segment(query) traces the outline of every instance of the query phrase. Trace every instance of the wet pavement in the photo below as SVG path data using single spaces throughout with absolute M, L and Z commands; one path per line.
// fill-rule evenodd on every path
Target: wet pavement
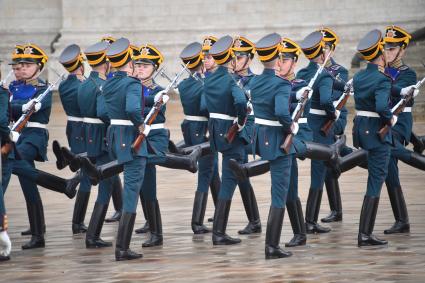
M 19 234 L 29 226 L 24 199 L 17 178 L 13 177 L 6 196 L 6 202 L 9 218 L 9 231 L 13 244 L 12 261 L 0 263 L 0 282 L 198 282 L 202 281 L 213 282 L 280 282 L 284 281 L 299 282 L 338 282 L 371 281 L 389 282 L 400 281 L 421 282 L 425 281 L 425 174 L 421 171 L 400 163 L 401 180 L 410 216 L 411 234 L 383 236 L 383 230 L 393 225 L 393 217 L 385 186 L 382 192 L 375 229 L 375 234 L 390 241 L 388 247 L 370 248 L 357 248 L 356 241 L 360 211 L 366 186 L 367 171 L 357 168 L 344 174 L 340 179 L 344 213 L 343 223 L 331 223 L 332 233 L 320 235 L 309 235 L 307 246 L 290 249 L 294 254 L 290 258 L 275 260 L 264 260 L 265 229 L 270 199 L 270 182 L 269 175 L 257 177 L 252 180 L 258 203 L 264 232 L 255 236 L 241 236 L 242 244 L 218 248 L 212 245 L 211 234 L 193 236 L 190 226 L 192 205 L 196 183 L 196 174 L 163 168 L 158 168 L 158 197 L 162 213 L 164 240 L 163 248 L 142 248 L 141 244 L 147 236 L 133 235 L 131 248 L 144 254 L 143 259 L 127 262 L 114 262 L 114 248 L 91 250 L 85 248 L 84 235 L 72 236 L 71 223 L 74 201 L 56 193 L 40 188 L 44 204 L 47 229 L 46 238 L 46 248 L 22 251 L 19 247 L 30 238 Z M 233 236 L 246 224 L 246 217 L 239 194 L 236 190 L 229 218 L 228 233 Z M 49 127 L 50 133 L 50 144 L 55 138 L 66 144 L 64 124 L 66 119 L 60 104 L 56 102 Z M 179 102 L 171 101 L 167 111 L 167 123 L 174 141 L 181 140 L 180 123 L 183 117 Z M 300 174 L 299 190 L 302 202 L 305 207 L 310 180 L 309 173 L 309 161 L 299 162 Z M 36 164 L 39 168 L 64 177 L 72 177 L 72 172 L 67 169 L 60 171 L 56 169 L 53 155 L 49 147 L 49 162 Z M 117 223 L 104 225 L 102 236 L 104 240 L 115 241 Z M 293 234 L 286 214 L 280 243 L 288 242 Z M 85 223 L 88 224 L 98 189 L 93 187 Z M 329 210 L 326 193 L 324 193 L 320 218 L 326 215 Z M 418 134 L 425 134 L 425 122 L 414 124 Z M 139 205 L 135 229 L 144 223 Z M 210 196 L 206 218 L 213 214 L 213 204 Z M 112 213 L 113 207 L 111 203 L 108 215 Z M 347 139 L 350 145 L 352 140 L 349 135 Z

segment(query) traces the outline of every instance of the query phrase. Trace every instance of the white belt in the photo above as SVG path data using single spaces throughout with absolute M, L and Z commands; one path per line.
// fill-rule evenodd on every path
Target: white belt
M 84 123 L 93 124 L 103 124 L 102 120 L 101 120 L 97 118 L 92 118 L 84 117 L 83 120 Z
M 236 117 L 229 116 L 229 115 L 218 113 L 210 113 L 210 118 L 220 119 L 225 120 L 230 120 L 232 121 L 236 119 Z
M 130 120 L 116 119 L 111 119 L 111 125 L 118 125 L 129 126 L 133 126 L 133 124 Z
M 404 112 L 412 112 L 412 107 L 405 107 L 403 111 Z
M 79 122 L 83 122 L 84 119 L 80 117 L 71 116 L 67 116 L 67 120 L 70 121 Z
M 298 120 L 298 124 L 303 124 L 307 123 L 307 118 L 299 118 Z
M 369 117 L 380 118 L 379 114 L 375 112 L 369 111 L 363 111 L 359 110 L 361 111 L 356 111 L 356 115 L 358 116 Z
M 159 129 L 163 129 L 165 128 L 165 124 L 164 123 L 160 123 L 158 124 L 153 124 L 150 126 L 151 130 Z
M 39 128 L 46 129 L 47 127 L 47 125 L 46 124 L 42 124 L 37 122 L 27 122 L 26 127 L 35 128 Z
M 190 121 L 208 121 L 208 118 L 203 116 L 197 116 L 185 115 L 185 120 Z
M 309 112 L 311 114 L 319 115 L 324 116 L 328 115 L 326 113 L 326 111 L 317 109 L 315 109 L 311 108 Z
M 279 127 L 282 126 L 279 122 L 279 121 L 270 120 L 258 118 L 255 118 L 255 123 L 257 124 L 271 126 Z

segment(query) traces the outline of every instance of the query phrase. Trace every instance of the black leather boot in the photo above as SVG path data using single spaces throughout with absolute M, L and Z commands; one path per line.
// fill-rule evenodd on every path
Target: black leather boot
M 327 233 L 331 231 L 331 229 L 320 225 L 317 222 L 320 209 L 321 200 L 323 191 L 321 190 L 316 190 L 310 189 L 307 201 L 306 208 L 306 213 L 305 222 L 306 230 L 307 234 L 320 233 Z
M 422 154 L 425 149 L 425 136 L 419 136 L 412 132 L 411 135 L 410 142 L 413 144 L 414 148 L 413 146 L 414 151 L 420 154 Z
M 29 212 L 30 212 L 29 216 L 31 235 L 31 240 L 22 246 L 22 249 L 29 249 L 40 248 L 45 247 L 44 232 L 44 228 L 45 226 L 43 209 L 41 200 L 34 203 L 27 203 L 29 206 Z
M 198 170 L 198 160 L 201 155 L 201 148 L 197 147 L 188 155 L 169 154 L 167 153 L 165 158 L 165 162 L 159 164 L 160 166 L 173 169 L 177 169 L 186 170 L 192 173 L 196 173 Z
M 119 222 L 121 215 L 123 201 L 122 198 L 122 192 L 123 190 L 121 180 L 119 177 L 115 177 L 117 178 L 112 178 L 113 186 L 112 196 L 112 200 L 114 207 L 115 211 L 113 215 L 109 218 L 105 219 L 105 222 L 109 223 L 118 222 Z
M 82 153 L 76 154 L 70 151 L 71 150 L 65 147 L 61 147 L 62 156 L 63 156 L 67 163 L 68 162 L 69 163 L 69 167 L 72 172 L 76 172 L 77 171 L 81 168 L 82 164 L 82 159 L 85 157 L 87 157 L 87 153 Z
M 379 239 L 372 234 L 374 227 L 378 207 L 379 203 L 379 197 L 373 197 L 365 196 L 362 207 L 360 218 L 359 230 L 358 239 L 358 247 L 364 246 L 379 245 L 385 245 L 389 242 Z
M 211 232 L 211 230 L 206 227 L 203 223 L 205 214 L 206 206 L 208 198 L 208 192 L 200 192 L 196 191 L 194 200 L 192 216 L 191 224 L 192 230 L 194 234 L 202 234 Z
M 52 144 L 52 146 L 53 152 L 56 158 L 56 166 L 58 170 L 62 170 L 63 169 L 67 166 L 69 165 L 69 163 L 67 159 L 65 159 L 62 153 L 60 143 L 56 140 L 54 140 Z
M 291 224 L 294 236 L 289 242 L 284 245 L 287 247 L 292 247 L 306 245 L 306 241 L 307 239 L 303 213 L 301 203 L 299 198 L 294 201 L 287 201 L 286 205 Z
M 270 207 L 268 219 L 267 223 L 267 227 L 265 245 L 265 259 L 272 259 L 283 258 L 291 256 L 292 254 L 291 252 L 282 250 L 279 245 L 285 209 L 283 208 L 278 208 Z
M 402 188 L 394 188 L 390 189 L 387 184 L 387 189 L 389 196 L 391 205 L 395 219 L 395 223 L 393 224 L 391 228 L 384 230 L 384 234 L 405 233 L 410 233 L 410 227 L 408 214 L 406 204 L 403 193 Z
M 258 207 L 255 195 L 253 188 L 251 184 L 249 184 L 249 190 L 244 190 L 240 189 L 241 196 L 247 217 L 249 222 L 247 226 L 243 229 L 238 231 L 238 233 L 244 235 L 256 233 L 261 233 L 262 229 L 261 228 L 261 222 L 259 214 Z
M 218 196 L 220 190 L 221 182 L 219 174 L 213 174 L 213 176 L 210 185 L 211 194 L 215 208 L 217 206 Z M 214 221 L 214 217 L 210 217 L 209 219 L 208 217 L 208 222 L 212 222 Z
M 96 185 L 100 182 L 99 181 L 119 174 L 124 171 L 123 170 L 123 165 L 118 163 L 118 161 L 116 160 L 110 162 L 99 166 L 97 166 L 88 158 L 82 158 L 81 161 L 85 171 L 89 177 L 90 181 L 92 185 Z
M 90 249 L 94 248 L 112 247 L 112 242 L 106 242 L 101 239 L 100 236 L 104 221 L 108 208 L 108 204 L 101 204 L 96 202 L 94 207 L 88 228 L 86 235 L 86 248 Z
M 123 212 L 120 220 L 117 235 L 115 254 L 116 261 L 132 260 L 144 257 L 143 255 L 135 252 L 129 249 L 131 238 L 133 231 L 136 214 L 134 213 Z
M 201 152 L 200 157 L 202 157 L 208 155 L 212 153 L 209 141 L 203 143 L 187 147 L 181 149 L 182 154 L 186 155 L 191 153 L 199 148 L 201 149 Z
M 74 198 L 76 194 L 76 188 L 80 182 L 81 178 L 80 173 L 75 174 L 73 178 L 69 179 L 65 179 L 49 173 L 37 169 L 37 174 L 36 183 L 41 186 L 52 191 L 53 191 L 65 194 L 70 199 Z
M 162 224 L 161 215 L 158 201 L 156 200 L 154 201 L 146 201 L 146 209 L 149 223 L 150 231 L 150 238 L 142 244 L 142 247 L 146 247 L 161 246 L 163 245 Z
M 304 142 L 306 146 L 307 150 L 306 151 L 301 157 L 317 160 L 326 161 L 332 161 L 337 159 L 338 154 L 335 146 L 331 146 L 313 142 Z
M 217 205 L 215 209 L 215 213 L 213 225 L 213 233 L 212 237 L 213 245 L 228 245 L 237 244 L 241 242 L 241 240 L 237 238 L 233 238 L 226 234 L 226 230 L 230 209 L 231 204 L 231 200 L 218 199 Z
M 411 166 L 424 171 L 425 169 L 425 156 L 416 152 L 412 152 L 409 158 L 404 158 L 404 156 L 400 157 L 399 159 L 405 163 Z
M 239 183 L 246 180 L 250 177 L 252 177 L 260 175 L 267 173 L 270 169 L 270 165 L 269 161 L 263 160 L 255 160 L 244 164 L 240 164 L 240 163 L 233 159 L 229 159 L 229 166 L 234 173 Z
M 87 231 L 87 227 L 84 223 L 84 219 L 86 214 L 88 204 L 90 196 L 90 191 L 88 192 L 83 192 L 79 190 L 77 194 L 76 200 L 75 202 L 73 215 L 72 222 L 72 230 L 73 234 L 77 234 L 84 233 Z
M 341 198 L 340 189 L 337 177 L 333 174 L 329 172 L 328 172 L 325 179 L 325 184 L 327 192 L 329 203 L 330 208 L 331 210 L 330 214 L 326 217 L 321 219 L 322 222 L 327 223 L 334 222 L 338 222 L 342 221 L 342 205 Z
M 168 150 L 170 153 L 183 154 L 181 149 L 182 148 L 178 146 L 170 139 L 169 138 L 168 149 Z
M 26 236 L 31 235 L 31 230 L 29 227 L 28 229 L 21 232 L 22 237 L 23 236 Z M 26 205 L 28 218 L 29 220 L 31 212 L 30 209 L 29 202 L 27 200 Z
M 367 161 L 368 155 L 366 150 L 362 149 L 358 149 L 347 155 L 342 157 L 339 157 L 336 163 L 336 168 L 338 168 L 336 172 L 333 173 L 337 176 L 341 175 L 340 174 L 350 170 L 357 166 L 368 169 L 367 168 Z
M 139 197 L 140 195 L 140 201 L 142 208 L 143 214 L 145 221 L 145 222 L 144 226 L 135 230 L 135 233 L 138 234 L 148 233 L 150 231 L 149 226 L 149 222 L 147 219 L 147 215 L 146 204 L 144 200 L 143 196 L 140 192 Z

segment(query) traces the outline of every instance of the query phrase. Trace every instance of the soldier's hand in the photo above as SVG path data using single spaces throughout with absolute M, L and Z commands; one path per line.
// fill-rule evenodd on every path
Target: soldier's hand
M 35 99 L 33 99 L 23 105 L 22 106 L 22 112 L 24 113 L 28 112 L 31 108 L 33 104 L 35 103 L 35 105 L 34 106 L 34 110 L 35 112 L 39 111 L 41 107 L 41 103 L 39 102 L 34 103 L 36 102 L 35 101 Z
M 151 126 L 149 125 L 144 125 L 143 131 L 142 132 L 145 137 L 146 137 L 148 136 L 151 129 Z
M 335 121 L 337 121 L 339 119 L 341 112 L 340 110 L 335 110 Z
M 308 91 L 308 98 L 310 99 L 313 93 L 313 91 L 310 87 L 306 86 L 307 87 L 303 87 L 296 92 L 296 99 L 299 100 L 302 98 L 305 91 Z
M 419 90 L 417 89 L 415 85 L 412 85 L 401 89 L 400 94 L 402 96 L 406 96 L 412 88 L 413 90 L 414 88 L 413 93 L 413 97 L 415 97 L 419 94 Z
M 391 126 L 394 127 L 394 126 L 397 122 L 398 120 L 398 116 L 394 115 L 393 114 L 391 121 Z
M 163 104 L 165 104 L 169 101 L 169 97 L 166 93 L 165 90 L 163 90 L 159 92 L 155 95 L 154 100 L 155 103 L 160 101 L 162 99 Z
M 299 124 L 297 122 L 293 122 L 291 126 L 291 131 L 294 136 L 298 133 L 299 129 Z
M 7 233 L 7 231 L 4 231 L 0 232 L 0 255 L 6 257 L 10 254 L 12 246 L 11 243 L 10 239 Z
M 12 142 L 16 143 L 18 141 L 20 134 L 18 132 L 14 131 L 10 131 L 9 137 Z

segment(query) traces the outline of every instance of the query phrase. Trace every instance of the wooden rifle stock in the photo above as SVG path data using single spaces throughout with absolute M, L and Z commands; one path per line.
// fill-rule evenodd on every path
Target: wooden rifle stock
M 331 128 L 332 128 L 336 120 L 330 119 L 325 122 L 320 131 L 320 133 L 324 136 L 328 136 Z M 348 100 L 350 95 L 347 92 L 344 97 L 338 104 L 336 108 L 336 110 L 340 110 L 344 107 Z
M 227 132 L 224 137 L 226 142 L 230 144 L 231 143 L 232 143 L 236 136 L 238 132 L 238 123 L 236 122 L 232 124 L 232 125 Z M 248 107 L 247 111 L 247 115 L 249 115 L 251 112 L 251 108 Z M 247 121 L 247 117 L 245 117 L 244 122 L 245 125 Z

